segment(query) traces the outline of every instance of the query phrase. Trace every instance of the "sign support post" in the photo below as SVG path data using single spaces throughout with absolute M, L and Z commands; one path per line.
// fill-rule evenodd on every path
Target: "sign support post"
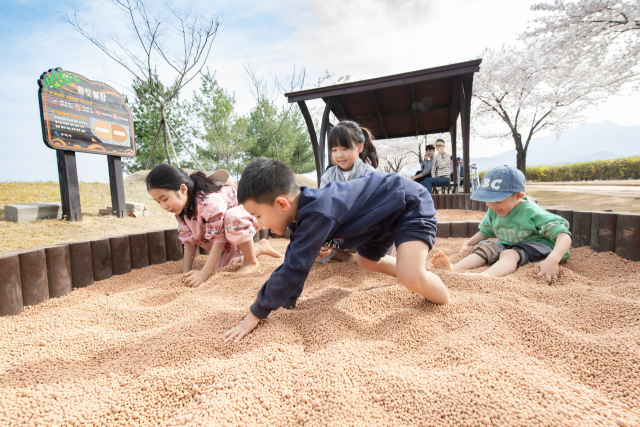
M 127 216 L 125 199 L 121 158 L 120 156 L 115 156 L 107 155 L 109 175 L 112 205 L 112 211 L 119 219 Z
M 44 144 L 57 151 L 57 158 L 63 214 L 67 220 L 74 222 L 82 220 L 75 151 L 107 155 L 113 214 L 120 218 L 127 217 L 121 161 L 122 157 L 134 157 L 136 151 L 134 137 L 133 118 L 124 98 L 112 87 L 102 82 L 92 81 L 81 75 L 56 68 L 43 73 L 38 81 L 40 112 Z
M 82 215 L 79 194 L 79 187 L 76 163 L 75 151 L 60 150 L 56 150 L 60 187 L 61 199 L 63 215 L 68 220 L 72 222 L 82 221 Z

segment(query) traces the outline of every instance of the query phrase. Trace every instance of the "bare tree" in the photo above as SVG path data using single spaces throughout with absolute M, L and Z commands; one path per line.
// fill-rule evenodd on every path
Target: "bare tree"
M 294 65 L 291 76 L 284 76 L 271 73 L 258 77 L 257 70 L 248 63 L 244 66 L 247 74 L 251 82 L 251 91 L 257 103 L 256 107 L 259 112 L 265 126 L 269 131 L 274 147 L 277 160 L 280 160 L 279 155 L 276 137 L 289 115 L 294 104 L 290 103 L 285 108 L 282 115 L 278 118 L 274 112 L 268 110 L 275 108 L 278 100 L 282 94 L 299 90 L 304 86 L 305 74 L 305 69 L 297 70 Z
M 217 16 L 206 17 L 193 15 L 188 11 L 178 10 L 167 1 L 164 5 L 164 10 L 151 9 L 143 0 L 114 0 L 114 4 L 124 13 L 133 30 L 133 36 L 139 45 L 137 49 L 124 42 L 116 35 L 105 35 L 97 33 L 94 29 L 88 30 L 80 20 L 75 9 L 72 17 L 61 12 L 61 18 L 108 56 L 126 69 L 141 86 L 145 88 L 145 92 L 156 101 L 161 113 L 161 122 L 149 157 L 148 168 L 161 129 L 163 133 L 165 155 L 169 164 L 173 164 L 168 150 L 171 145 L 178 167 L 179 162 L 168 130 L 172 130 L 180 142 L 198 165 L 202 166 L 166 120 L 166 106 L 179 96 L 180 90 L 199 74 L 208 57 L 219 26 L 221 22 Z M 158 65 L 169 70 L 166 74 L 171 74 L 168 85 L 161 84 L 157 71 Z M 172 49 L 165 41 L 166 37 L 181 41 L 178 48 Z
M 400 154 L 396 155 L 381 156 L 385 163 L 382 167 L 384 171 L 389 172 L 393 172 L 400 173 L 402 169 L 405 165 L 406 154 Z

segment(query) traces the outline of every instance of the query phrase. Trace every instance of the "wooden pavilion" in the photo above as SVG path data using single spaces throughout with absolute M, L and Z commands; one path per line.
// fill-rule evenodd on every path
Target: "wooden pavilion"
M 366 80 L 288 93 L 285 95 L 290 103 L 297 102 L 304 117 L 308 128 L 315 157 L 318 185 L 325 168 L 325 156 L 328 152 L 327 143 L 327 135 L 333 125 L 329 121 L 330 111 L 340 120 L 351 120 L 371 130 L 376 139 L 387 139 L 450 132 L 452 141 L 453 173 L 457 177 L 456 148 L 457 119 L 460 114 L 463 145 L 464 170 L 469 171 L 469 132 L 473 74 L 479 71 L 481 59 Z M 321 123 L 319 140 L 311 117 L 305 101 L 320 98 L 326 103 Z M 470 193 L 469 172 L 464 173 L 464 193 Z M 328 155 L 329 166 L 332 159 Z

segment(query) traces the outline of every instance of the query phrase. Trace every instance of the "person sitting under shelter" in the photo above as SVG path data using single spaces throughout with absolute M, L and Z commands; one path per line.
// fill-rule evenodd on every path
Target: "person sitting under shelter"
M 427 178 L 420 183 L 432 194 L 432 186 L 450 185 L 451 163 L 451 156 L 445 152 L 445 145 L 444 140 L 438 139 L 435 144 L 438 153 L 433 158 L 431 177 Z
M 424 159 L 421 163 L 421 171 L 415 175 L 410 177 L 417 182 L 420 183 L 425 179 L 431 177 L 431 173 L 433 161 L 433 159 L 435 152 L 435 146 L 431 144 L 425 146 L 425 154 Z

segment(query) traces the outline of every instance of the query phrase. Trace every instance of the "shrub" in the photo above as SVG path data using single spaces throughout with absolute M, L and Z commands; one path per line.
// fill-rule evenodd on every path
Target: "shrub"
M 640 156 L 633 157 L 578 163 L 554 166 L 548 166 L 550 165 L 527 167 L 527 181 L 546 182 L 577 181 L 615 180 L 640 179 Z M 488 171 L 479 171 L 479 177 L 481 181 Z

